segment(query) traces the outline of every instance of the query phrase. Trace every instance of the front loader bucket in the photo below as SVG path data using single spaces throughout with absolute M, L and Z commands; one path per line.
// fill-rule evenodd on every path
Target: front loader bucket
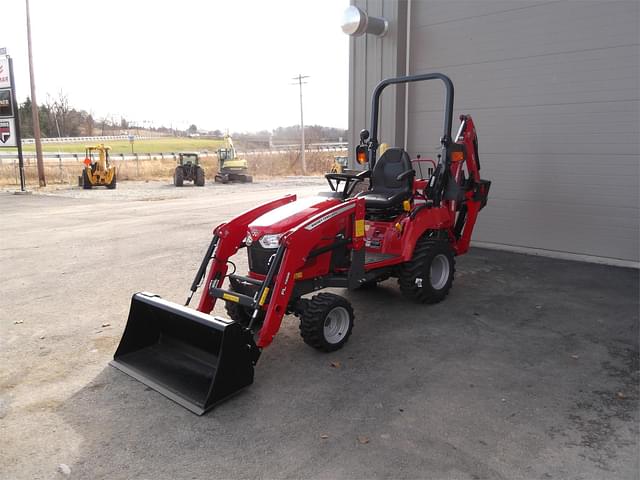
M 189 308 L 164 300 L 158 296 L 144 292 L 133 294 L 127 325 L 111 365 L 124 372 L 195 413 L 201 416 L 215 405 L 253 382 L 254 366 L 258 351 L 249 332 L 233 321 L 211 316 Z

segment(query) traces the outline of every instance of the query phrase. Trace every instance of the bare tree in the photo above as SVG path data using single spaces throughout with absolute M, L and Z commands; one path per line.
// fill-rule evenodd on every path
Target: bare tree
M 53 108 L 53 112 L 58 123 L 59 130 L 62 132 L 62 136 L 72 136 L 71 119 L 71 110 L 69 103 L 68 95 L 61 90 L 58 93 L 58 98 L 54 101 Z
M 85 113 L 84 121 L 85 133 L 86 136 L 93 136 L 94 132 L 95 121 L 93 117 L 93 112 L 91 111 L 89 112 L 82 112 Z

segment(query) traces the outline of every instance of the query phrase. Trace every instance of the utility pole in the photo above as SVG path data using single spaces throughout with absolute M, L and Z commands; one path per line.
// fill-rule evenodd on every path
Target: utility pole
M 44 170 L 40 127 L 38 109 L 36 98 L 36 90 L 35 85 L 33 64 L 32 51 L 31 32 L 30 17 L 29 0 L 26 0 L 26 19 L 27 25 L 28 55 L 30 78 L 31 99 L 32 109 L 32 118 L 34 138 L 36 150 L 38 178 L 40 187 L 46 186 L 46 182 Z
M 18 160 L 20 183 L 20 193 L 28 193 L 26 189 L 23 152 L 22 147 L 22 141 L 19 111 L 19 107 L 17 101 L 14 74 L 13 59 L 7 56 L 9 65 L 10 83 L 11 87 L 12 102 L 15 115 L 15 127 L 16 143 L 18 155 Z
M 293 80 L 297 80 L 297 84 L 299 85 L 300 99 L 300 114 L 301 136 L 301 163 L 303 176 L 307 174 L 305 154 L 305 136 L 304 131 L 303 108 L 303 102 L 302 85 L 308 83 L 302 81 L 310 76 L 302 76 L 300 73 L 297 77 L 293 77 Z

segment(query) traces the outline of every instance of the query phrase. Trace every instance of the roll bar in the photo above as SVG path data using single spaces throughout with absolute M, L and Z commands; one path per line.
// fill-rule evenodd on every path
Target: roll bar
M 371 120 L 371 138 L 369 142 L 369 159 L 370 170 L 375 164 L 375 158 L 377 149 L 379 144 L 377 136 L 378 132 L 379 101 L 383 90 L 389 85 L 407 83 L 428 80 L 441 80 L 445 85 L 446 90 L 445 107 L 444 105 L 445 113 L 443 131 L 443 135 L 441 139 L 441 144 L 446 147 L 451 141 L 451 133 L 453 113 L 454 91 L 453 83 L 449 77 L 441 73 L 427 73 L 386 79 L 381 81 L 375 88 L 372 97 Z

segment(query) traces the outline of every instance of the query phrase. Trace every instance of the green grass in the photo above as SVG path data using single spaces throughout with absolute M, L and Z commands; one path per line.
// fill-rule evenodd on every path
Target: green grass
M 207 150 L 212 152 L 223 146 L 223 141 L 219 140 L 199 138 L 177 137 L 161 137 L 147 140 L 135 140 L 133 146 L 134 152 L 139 153 L 162 153 L 186 151 L 202 151 Z M 84 152 L 84 148 L 90 144 L 82 143 L 42 143 L 43 151 L 48 152 L 73 153 Z M 127 140 L 118 140 L 106 142 L 108 146 L 112 147 L 111 154 L 125 153 L 131 153 L 131 143 Z M 24 152 L 31 152 L 35 151 L 35 144 L 24 145 Z

